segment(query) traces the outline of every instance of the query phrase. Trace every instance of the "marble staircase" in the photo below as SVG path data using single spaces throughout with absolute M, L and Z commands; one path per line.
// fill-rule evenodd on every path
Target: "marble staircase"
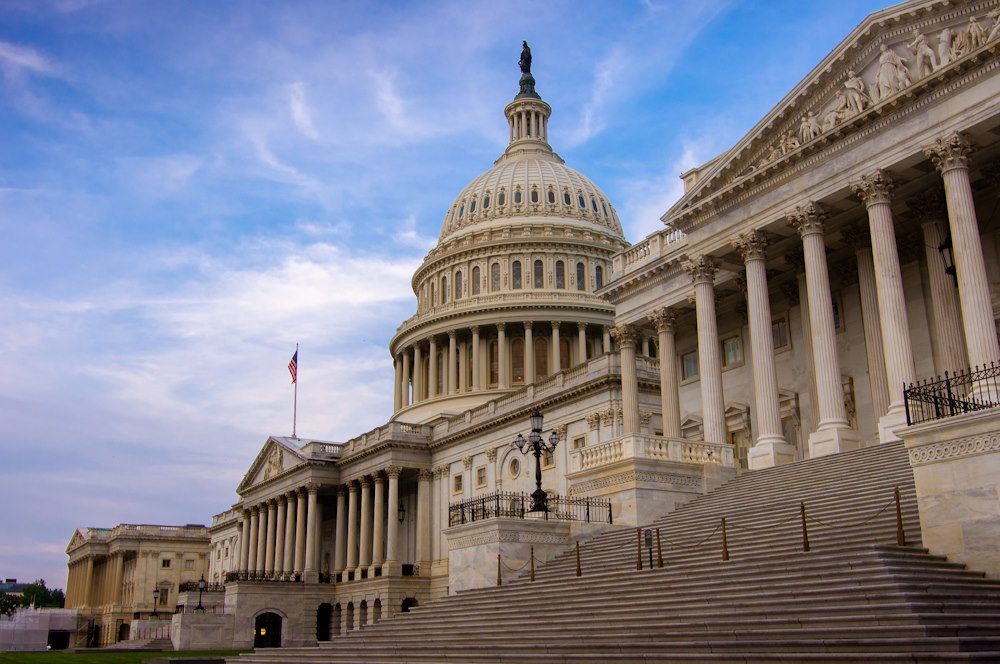
M 663 567 L 654 543 L 652 569 L 648 549 L 638 551 L 636 528 L 614 528 L 580 544 L 581 577 L 576 575 L 576 547 L 537 568 L 534 582 L 525 573 L 501 586 L 459 593 L 312 648 L 261 651 L 234 661 L 245 662 L 748 662 L 945 662 L 1000 661 L 1000 583 L 921 550 L 913 482 L 905 448 L 898 442 L 746 474 L 646 526 L 660 532 Z M 899 487 L 905 546 L 898 545 L 895 488 Z M 804 507 L 810 551 L 803 551 L 802 503 Z M 722 520 L 725 516 L 727 560 L 723 560 Z

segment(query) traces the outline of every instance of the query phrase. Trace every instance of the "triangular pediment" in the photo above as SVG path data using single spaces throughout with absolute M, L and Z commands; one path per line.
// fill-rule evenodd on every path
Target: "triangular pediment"
M 81 528 L 77 528 L 65 550 L 67 554 L 78 547 L 84 544 L 87 540 L 86 536 L 83 533 Z
M 661 219 L 670 226 L 688 231 L 694 215 L 724 199 L 728 192 L 742 191 L 780 173 L 810 155 L 915 101 L 952 79 L 957 78 L 985 54 L 1000 51 L 1000 30 L 994 2 L 948 3 L 926 0 L 913 0 L 869 15 L 750 131 L 732 148 L 696 170 L 683 196 Z
M 306 459 L 300 450 L 283 438 L 271 436 L 262 447 L 237 489 L 237 493 L 241 494 L 246 490 L 270 480 L 304 464 Z

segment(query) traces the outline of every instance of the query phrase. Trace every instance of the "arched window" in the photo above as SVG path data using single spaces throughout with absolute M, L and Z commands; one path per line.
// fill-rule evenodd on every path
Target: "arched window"
M 585 269 L 584 263 L 578 262 L 576 266 L 576 282 L 577 290 L 581 291 L 585 290 L 586 286 L 586 282 Z
M 547 193 L 547 201 L 550 205 L 555 203 L 555 194 L 553 190 L 549 189 Z
M 571 347 L 569 339 L 561 338 L 560 340 L 559 349 L 560 365 L 559 370 L 568 369 L 571 365 Z
M 501 191 L 498 196 L 498 205 L 502 207 L 503 206 L 505 205 L 505 192 Z
M 447 303 L 448 293 L 447 282 L 447 278 L 445 275 L 441 280 L 441 300 L 442 304 Z
M 512 280 L 512 289 L 522 289 L 522 273 L 520 261 L 513 261 L 512 266 L 512 272 L 511 276 Z
M 585 200 L 582 194 L 578 195 L 578 200 L 579 206 L 581 209 L 585 209 L 586 205 L 585 204 Z M 461 217 L 461 212 L 460 215 Z
M 603 287 L 603 273 L 602 266 L 598 265 L 595 269 L 595 288 L 599 289 Z
M 532 204 L 533 203 L 538 203 L 539 199 L 537 189 L 532 189 L 530 196 Z
M 476 208 L 476 204 L 477 202 L 475 198 L 474 197 L 470 203 L 470 214 L 475 212 Z M 595 212 L 596 210 L 596 205 L 595 207 Z
M 533 288 L 540 289 L 544 287 L 544 273 L 543 262 L 537 259 L 534 263 L 534 269 Z
M 497 340 L 490 340 L 488 347 L 489 371 L 489 385 L 494 386 L 498 385 L 499 369 L 498 344 Z
M 549 356 L 548 341 L 544 336 L 534 339 L 535 366 L 536 380 L 543 378 L 548 375 Z
M 569 192 L 564 190 L 563 195 L 563 199 L 564 203 L 567 207 L 571 205 L 571 198 Z
M 524 359 L 524 340 L 520 338 L 514 338 L 511 343 L 512 384 L 523 384 L 525 380 Z
M 514 199 L 513 199 L 515 204 L 520 204 L 522 200 L 522 195 L 520 189 L 516 189 L 514 193 Z
M 565 289 L 565 267 L 563 261 L 556 261 L 556 269 L 555 280 L 557 289 Z
M 497 292 L 500 290 L 501 278 L 500 267 L 499 263 L 493 263 L 491 266 L 491 292 Z
M 463 279 L 463 275 L 461 271 L 457 271 L 455 279 L 455 299 L 462 299 Z
M 480 294 L 480 286 L 481 272 L 479 266 L 473 268 L 472 275 L 472 294 L 476 295 Z

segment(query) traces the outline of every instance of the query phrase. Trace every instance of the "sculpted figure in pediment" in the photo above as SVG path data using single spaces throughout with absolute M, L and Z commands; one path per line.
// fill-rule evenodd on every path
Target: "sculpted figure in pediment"
M 918 77 L 927 76 L 939 68 L 937 57 L 933 50 L 928 43 L 925 36 L 914 30 L 914 40 L 907 45 L 913 54 L 915 59 L 915 65 Z
M 881 52 L 876 82 L 877 99 L 881 101 L 909 86 L 911 82 L 905 61 L 883 43 L 880 48 Z
M 269 457 L 265 468 L 264 477 L 265 480 L 281 473 L 283 469 L 283 451 L 279 448 L 275 448 Z
M 829 130 L 845 119 L 851 114 L 848 105 L 848 98 L 842 90 L 836 90 L 836 103 L 824 114 L 821 128 L 824 132 Z
M 987 41 L 987 35 L 981 25 L 976 21 L 975 17 L 970 17 L 968 29 L 968 38 L 970 49 L 977 49 L 984 45 Z
M 799 131 L 799 136 L 802 143 L 806 143 L 818 137 L 822 132 L 822 127 L 816 119 L 815 114 L 810 110 L 801 120 Z
M 780 142 L 780 146 L 781 154 L 786 154 L 800 147 L 799 141 L 792 132 L 788 132 L 785 136 L 783 136 Z
M 987 41 L 991 41 L 999 36 L 1000 36 L 1000 7 L 998 7 L 989 12 L 987 16 L 989 18 L 994 19 L 994 24 L 987 38 Z
M 852 70 L 848 72 L 848 77 L 844 84 L 847 104 L 847 110 L 849 115 L 855 115 L 863 112 L 871 100 L 866 92 L 864 81 Z
M 972 49 L 968 31 L 962 30 L 957 30 L 953 35 L 951 50 L 952 61 L 958 59 L 969 53 Z
M 938 56 L 939 66 L 944 67 L 952 61 L 952 33 L 949 27 L 945 27 L 939 35 Z

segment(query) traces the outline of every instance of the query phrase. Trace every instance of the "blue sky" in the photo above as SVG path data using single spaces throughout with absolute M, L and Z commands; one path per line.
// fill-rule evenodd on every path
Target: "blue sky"
M 437 237 L 446 210 L 467 182 L 491 166 L 507 144 L 503 108 L 516 94 L 521 39 L 531 44 L 537 91 L 553 106 L 549 139 L 558 153 L 606 191 L 633 243 L 661 225 L 658 218 L 680 194 L 679 173 L 730 147 L 869 13 L 885 6 L 879 0 L 530 2 L 153 2 L 0 0 L 0 505 L 0 576 L 65 586 L 65 547 L 76 526 L 205 523 L 236 500 L 234 489 L 268 434 L 291 434 L 292 390 L 285 365 L 300 342 L 299 436 L 341 441 L 380 425 L 391 415 L 392 365 L 386 347 L 398 324 L 416 309 L 409 278 Z

